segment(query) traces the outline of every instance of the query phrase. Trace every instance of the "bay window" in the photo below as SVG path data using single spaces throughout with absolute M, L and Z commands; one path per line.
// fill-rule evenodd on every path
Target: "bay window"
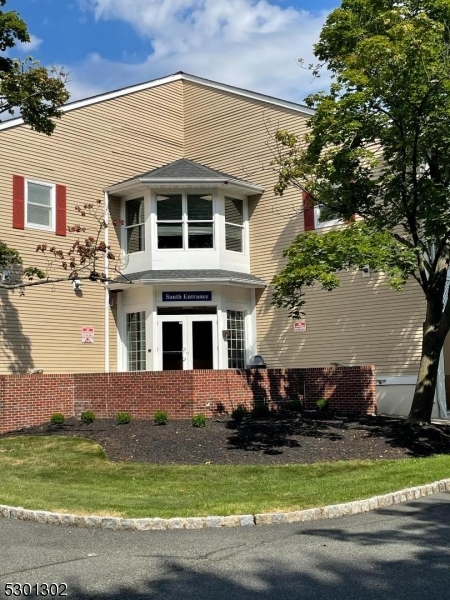
M 214 243 L 213 199 L 211 194 L 170 194 L 164 195 L 158 194 L 157 199 L 157 244 L 159 249 L 213 249 Z

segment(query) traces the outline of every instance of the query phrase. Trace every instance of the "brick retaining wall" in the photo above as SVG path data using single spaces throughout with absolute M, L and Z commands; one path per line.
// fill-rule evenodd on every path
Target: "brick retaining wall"
M 281 407 L 285 401 L 301 399 L 308 408 L 314 408 L 317 400 L 321 398 L 329 398 L 331 410 L 367 414 L 376 412 L 375 370 L 373 366 L 293 369 L 167 371 L 163 372 L 116 373 L 105 373 L 54 375 L 0 376 L 0 433 L 47 422 L 53 413 L 60 412 L 67 417 L 78 415 L 84 410 L 93 410 L 98 418 L 114 417 L 120 410 L 129 410 L 135 419 L 153 418 L 155 411 L 159 409 L 167 410 L 170 418 L 189 418 L 194 414 L 202 412 L 211 417 L 217 414 L 229 413 L 240 404 L 251 409 L 255 402 L 266 402 L 273 408 Z

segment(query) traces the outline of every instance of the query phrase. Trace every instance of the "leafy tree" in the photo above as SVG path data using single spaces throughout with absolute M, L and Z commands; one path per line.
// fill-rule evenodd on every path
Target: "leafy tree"
M 0 9 L 0 113 L 14 114 L 18 111 L 26 124 L 38 132 L 51 135 L 55 127 L 54 119 L 62 116 L 61 106 L 69 99 L 69 94 L 65 86 L 67 79 L 65 72 L 52 67 L 48 70 L 29 57 L 23 60 L 11 58 L 8 53 L 19 42 L 30 42 L 30 37 L 26 24 L 15 11 L 4 12 Z M 108 247 L 101 238 L 102 233 L 107 226 L 101 206 L 101 200 L 94 204 L 86 204 L 76 209 L 80 216 L 92 218 L 96 228 L 94 234 L 83 239 L 78 238 L 66 251 L 43 242 L 35 249 L 43 258 L 44 268 L 31 266 L 24 269 L 18 252 L 0 241 L 0 269 L 10 272 L 10 276 L 0 283 L 0 289 L 22 289 L 26 287 L 73 279 L 86 279 L 96 281 L 106 281 L 106 276 L 103 270 L 105 256 L 109 264 L 116 259 Z M 85 233 L 86 229 L 79 224 L 69 228 L 70 233 Z M 0 8 L 6 5 L 6 0 L 0 0 Z
M 65 86 L 67 79 L 63 70 L 52 67 L 48 70 L 30 57 L 23 59 L 11 58 L 7 52 L 19 42 L 30 42 L 30 36 L 26 25 L 17 12 L 13 11 L 4 12 L 0 9 L 0 114 L 5 113 L 12 115 L 18 110 L 25 123 L 35 130 L 50 135 L 54 130 L 55 124 L 52 119 L 61 117 L 60 107 L 69 99 L 69 94 Z M 0 8 L 6 4 L 6 0 L 0 0 Z
M 314 50 L 320 64 L 310 67 L 317 76 L 325 67 L 333 78 L 329 91 L 310 95 L 305 102 L 315 109 L 305 141 L 283 130 L 277 133 L 279 153 L 276 160 L 280 176 L 275 190 L 280 195 L 291 185 L 297 186 L 315 204 L 320 203 L 347 219 L 356 214 L 363 218 L 363 224 L 358 222 L 326 234 L 307 233 L 300 235 L 286 252 L 287 265 L 274 280 L 276 305 L 288 307 L 293 315 L 299 315 L 304 303 L 303 288 L 317 282 L 329 291 L 339 285 L 338 272 L 347 269 L 358 269 L 367 264 L 374 270 L 385 271 L 389 284 L 398 289 L 412 276 L 423 290 L 426 306 L 424 318 L 422 352 L 414 398 L 408 419 L 410 423 L 430 422 L 436 385 L 439 357 L 450 326 L 450 302 L 443 305 L 450 252 L 450 2 L 445 0 L 344 0 L 341 6 L 329 15 Z

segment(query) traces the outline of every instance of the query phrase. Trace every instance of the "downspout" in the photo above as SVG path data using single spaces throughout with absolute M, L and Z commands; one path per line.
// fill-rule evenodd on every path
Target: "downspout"
M 109 292 L 108 285 L 106 282 L 104 288 L 105 289 L 104 302 L 104 324 L 105 332 L 104 336 L 105 352 L 105 373 L 109 373 L 110 369 L 110 351 L 109 344 L 110 346 L 109 333 L 109 315 L 110 311 L 109 300 Z M 108 192 L 104 192 L 104 218 L 106 225 L 104 232 L 104 242 L 107 247 L 109 243 L 109 231 L 108 227 L 109 223 L 109 197 Z M 107 278 L 109 277 L 109 261 L 106 252 L 105 257 L 104 271 Z

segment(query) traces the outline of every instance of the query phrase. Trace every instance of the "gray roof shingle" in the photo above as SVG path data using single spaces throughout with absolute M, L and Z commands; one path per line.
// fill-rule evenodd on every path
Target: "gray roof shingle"
M 124 180 L 115 184 L 117 185 L 138 179 L 167 179 L 168 181 L 176 179 L 192 180 L 207 179 L 217 179 L 219 182 L 225 179 L 239 182 L 245 185 L 254 185 L 252 183 L 193 161 L 188 159 L 183 158 L 174 161 L 170 163 Z
M 151 270 L 128 274 L 116 278 L 112 283 L 118 284 L 133 282 L 144 281 L 144 280 L 156 283 L 162 283 L 174 281 L 193 283 L 200 280 L 210 283 L 219 283 L 223 282 L 247 284 L 252 287 L 265 287 L 265 282 L 259 278 L 247 273 L 238 272 L 218 269 L 193 269 L 191 270 Z

